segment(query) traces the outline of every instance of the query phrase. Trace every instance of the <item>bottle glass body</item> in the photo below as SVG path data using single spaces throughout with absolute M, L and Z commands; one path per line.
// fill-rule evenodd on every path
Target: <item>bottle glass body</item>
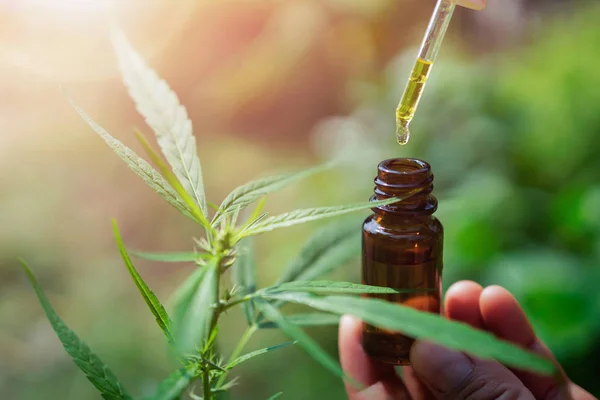
M 433 187 L 433 175 L 428 164 L 422 161 L 413 159 L 393 159 L 382 162 L 379 167 L 373 200 L 411 195 L 406 199 L 394 204 L 373 209 L 374 213 L 364 221 L 362 241 L 363 251 L 363 284 L 380 286 L 409 291 L 392 295 L 367 295 L 369 297 L 382 299 L 432 313 L 440 313 L 441 305 L 442 281 L 443 228 L 439 220 L 432 215 L 437 207 L 437 201 L 431 194 Z M 399 333 L 364 324 L 363 329 L 363 347 L 368 355 L 381 361 L 397 365 L 409 365 L 409 353 L 414 340 Z

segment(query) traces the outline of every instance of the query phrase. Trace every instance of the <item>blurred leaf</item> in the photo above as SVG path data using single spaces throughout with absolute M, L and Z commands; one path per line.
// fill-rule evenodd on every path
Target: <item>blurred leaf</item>
M 280 397 L 283 393 L 284 392 L 279 392 L 275 394 L 268 399 L 266 400 L 274 400 Z
M 249 294 L 254 293 L 256 289 L 256 266 L 254 252 L 254 247 L 250 239 L 246 241 L 238 244 L 238 255 L 232 267 L 232 277 L 233 283 L 238 285 L 244 288 L 246 293 Z M 247 320 L 250 325 L 255 322 L 255 310 L 253 300 L 251 299 L 242 303 L 242 307 Z
M 290 184 L 324 170 L 333 164 L 329 163 L 317 167 L 298 172 L 278 175 L 255 180 L 236 188 L 224 199 L 214 220 L 213 227 L 222 219 L 223 215 L 231 212 L 236 209 L 241 209 L 252 203 L 262 197 L 281 189 Z
M 237 358 L 229 363 L 226 367 L 226 369 L 232 369 L 236 366 L 254 357 L 282 348 L 292 345 L 296 343 L 295 341 L 290 341 L 292 342 L 288 342 L 281 344 L 261 349 L 248 353 Z
M 255 235 L 281 228 L 332 217 L 348 214 L 353 212 L 360 211 L 398 202 L 407 197 L 405 196 L 370 202 L 348 205 L 315 208 L 293 211 L 276 216 L 270 217 L 253 226 L 246 231 L 239 234 L 243 237 Z
M 145 118 L 146 122 L 155 132 L 159 145 L 177 177 L 185 189 L 194 199 L 205 217 L 207 210 L 200 161 L 196 153 L 196 141 L 193 135 L 191 122 L 188 117 L 186 109 L 181 105 L 177 96 L 169 87 L 152 69 L 147 66 L 139 54 L 135 51 L 122 32 L 115 29 L 112 33 L 113 43 L 125 85 L 127 86 L 130 95 L 135 102 L 139 113 Z
M 113 219 L 113 226 L 115 239 L 119 249 L 122 258 L 135 284 L 146 303 L 155 317 L 158 324 L 169 342 L 173 346 L 175 345 L 171 331 L 171 326 L 172 324 L 166 311 L 154 293 L 149 288 L 136 270 L 124 246 L 116 221 Z
M 188 367 L 179 369 L 170 375 L 163 381 L 159 385 L 155 393 L 149 400 L 174 400 L 179 399 L 181 395 L 189 386 L 196 373 L 196 366 L 190 366 Z
M 207 259 L 210 255 L 205 253 L 187 252 L 158 253 L 151 253 L 147 252 L 135 251 L 130 250 L 130 253 L 134 256 L 143 259 L 153 261 L 173 263 L 186 262 L 195 262 L 201 259 Z
M 140 131 L 136 129 L 135 132 L 137 138 L 147 154 L 166 180 L 182 198 L 188 206 L 193 214 L 197 219 L 205 228 L 209 228 L 210 225 L 204 214 L 183 186 L 177 177 L 173 173 L 167 164 L 163 160 L 161 156 L 154 150 L 144 135 Z
M 433 292 L 436 289 L 395 289 L 391 288 L 365 285 L 348 282 L 328 281 L 294 281 L 272 286 L 263 289 L 259 292 L 273 293 L 282 292 L 301 292 L 324 293 L 335 293 L 358 294 L 368 293 L 375 294 L 387 294 L 410 293 L 423 293 L 429 291 Z
M 137 155 L 130 149 L 114 138 L 79 107 L 73 100 L 69 99 L 72 106 L 79 114 L 123 161 L 139 176 L 143 179 L 145 183 L 158 193 L 162 197 L 183 214 L 195 221 L 200 222 L 193 215 L 185 202 L 162 176 L 156 171 L 143 159 Z
M 315 312 L 313 313 L 301 313 L 289 315 L 286 315 L 285 318 L 287 321 L 297 326 L 315 326 L 334 325 L 338 325 L 340 319 L 339 315 L 333 314 Z M 259 328 L 263 329 L 270 328 L 274 328 L 277 326 L 271 322 L 264 322 L 259 324 Z
M 297 257 L 286 267 L 277 282 L 282 283 L 292 281 L 300 278 L 304 280 L 311 280 L 346 264 L 353 258 L 359 254 L 361 250 L 360 241 L 361 229 L 360 220 L 348 219 L 342 221 L 333 223 L 318 231 L 304 246 Z
M 383 300 L 345 296 L 329 296 L 321 297 L 304 293 L 284 293 L 264 296 L 268 298 L 287 301 L 305 305 L 321 310 L 341 314 L 348 314 L 353 315 L 368 323 L 382 328 L 401 332 L 411 337 L 429 340 L 454 350 L 464 351 L 474 356 L 487 359 L 492 358 L 510 367 L 537 372 L 546 375 L 550 375 L 556 372 L 554 365 L 548 360 L 505 341 L 495 338 L 492 334 L 472 328 L 468 325 L 448 320 L 438 315 L 420 311 Z
M 312 356 L 317 361 L 335 375 L 342 378 L 346 377 L 339 363 L 332 358 L 312 339 L 303 331 L 291 323 L 287 321 L 277 308 L 265 301 L 258 300 L 256 303 L 258 308 L 267 319 L 273 321 L 284 333 L 292 338 Z
M 211 259 L 204 269 L 206 270 L 203 275 L 195 292 L 192 296 L 188 307 L 184 314 L 178 334 L 178 343 L 182 352 L 185 354 L 193 351 L 196 346 L 203 345 L 209 334 L 209 327 L 217 300 L 217 291 L 219 263 L 217 259 Z
M 132 400 L 132 398 L 109 368 L 104 364 L 100 358 L 96 356 L 86 344 L 72 331 L 68 327 L 56 313 L 43 291 L 34 275 L 24 260 L 20 260 L 21 265 L 29 280 L 49 321 L 67 353 L 71 356 L 76 365 L 84 372 L 88 380 L 101 392 L 104 399 L 111 400 L 121 399 Z
M 176 290 L 171 297 L 170 303 L 173 305 L 173 319 L 176 327 L 180 326 L 183 320 L 183 318 L 198 287 L 203 277 L 206 270 L 205 266 L 200 268 L 196 268 L 193 273 L 188 276 L 184 281 Z

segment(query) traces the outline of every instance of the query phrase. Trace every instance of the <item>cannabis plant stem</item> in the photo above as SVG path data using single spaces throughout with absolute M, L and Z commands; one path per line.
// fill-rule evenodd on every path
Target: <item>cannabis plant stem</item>
M 203 399 L 206 400 L 210 400 L 212 399 L 211 390 L 210 377 L 209 370 L 206 368 L 203 372 L 203 379 L 202 377 L 203 385 Z

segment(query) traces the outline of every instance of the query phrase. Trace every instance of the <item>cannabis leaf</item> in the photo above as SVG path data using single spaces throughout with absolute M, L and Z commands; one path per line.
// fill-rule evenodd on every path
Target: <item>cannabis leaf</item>
M 282 283 L 298 279 L 307 280 L 312 280 L 341 266 L 346 264 L 352 259 L 360 254 L 361 249 L 360 242 L 360 225 L 362 220 L 352 218 L 330 224 L 322 229 L 305 244 L 297 257 L 290 263 L 286 267 L 277 282 Z
M 152 396 L 147 400 L 177 400 L 183 392 L 187 389 L 197 372 L 196 366 L 190 366 L 184 368 L 178 369 L 161 382 L 153 396 Z
M 322 297 L 304 293 L 281 293 L 279 294 L 264 294 L 266 298 L 281 300 L 301 304 L 324 311 L 340 314 L 348 314 L 353 315 L 370 324 L 382 328 L 401 332 L 411 337 L 429 340 L 451 349 L 463 351 L 480 358 L 494 359 L 510 367 L 532 371 L 547 375 L 555 374 L 555 367 L 551 361 L 521 348 L 508 342 L 498 339 L 489 333 L 475 329 L 466 324 L 448 320 L 432 313 L 418 311 L 414 309 L 378 299 L 343 296 L 328 296 Z
M 71 99 L 69 99 L 72 106 L 84 120 L 133 171 L 144 180 L 144 182 L 158 193 L 162 197 L 183 214 L 195 221 L 200 222 L 192 215 L 191 211 L 185 202 L 176 192 L 167 181 L 144 160 L 122 143 L 113 137 L 103 128 L 99 125 L 87 114 Z
M 203 346 L 209 334 L 210 325 L 217 303 L 219 264 L 219 260 L 215 259 L 211 259 L 205 267 L 201 267 L 205 270 L 195 292 L 191 297 L 189 305 L 182 318 L 181 325 L 178 329 L 178 343 L 182 352 L 187 353 L 191 352 L 196 346 Z
M 223 201 L 219 208 L 219 210 L 214 219 L 213 226 L 217 224 L 225 214 L 232 212 L 237 209 L 241 209 L 252 203 L 262 197 L 281 189 L 290 184 L 324 170 L 332 166 L 332 163 L 329 163 L 299 172 L 284 174 L 268 177 L 252 181 L 233 190 Z
M 124 246 L 116 221 L 113 220 L 113 226 L 115 239 L 119 249 L 122 258 L 138 290 L 156 319 L 157 323 L 166 337 L 170 345 L 174 347 L 175 343 L 171 331 L 171 326 L 172 324 L 166 311 L 156 296 L 143 280 L 135 268 Z
M 165 81 L 160 79 L 156 72 L 147 66 L 139 54 L 135 51 L 122 32 L 115 29 L 112 33 L 113 43 L 117 56 L 124 82 L 140 113 L 156 134 L 159 145 L 177 177 L 185 189 L 194 199 L 205 217 L 207 210 L 200 161 L 196 153 L 196 141 L 193 135 L 192 126 L 185 107 L 181 105 L 177 96 L 169 87 Z
M 402 198 L 390 198 L 384 200 L 348 205 L 314 208 L 294 211 L 267 218 L 244 231 L 240 233 L 241 237 L 251 236 L 281 228 L 317 220 L 348 214 L 354 212 L 377 207 L 397 202 L 402 200 Z
M 361 294 L 365 293 L 374 294 L 387 294 L 410 293 L 425 293 L 429 291 L 435 291 L 435 289 L 395 289 L 386 287 L 372 286 L 352 283 L 350 282 L 328 281 L 294 281 L 268 287 L 260 290 L 261 293 L 294 292 L 329 293 L 356 294 Z
M 168 303 L 172 305 L 172 312 L 174 324 L 177 326 L 181 326 L 184 316 L 186 313 L 204 275 L 206 271 L 206 268 L 202 267 L 196 269 L 192 274 L 188 276 L 172 295 Z
M 281 314 L 277 308 L 265 301 L 258 300 L 256 303 L 260 311 L 267 319 L 273 322 L 285 333 L 293 339 L 311 355 L 318 362 L 335 375 L 342 378 L 346 378 L 341 366 L 322 349 L 319 346 L 313 339 L 295 325 L 291 323 Z
M 248 353 L 237 358 L 229 363 L 226 367 L 227 369 L 231 369 L 240 364 L 250 359 L 260 355 L 280 349 L 296 343 L 295 341 L 291 341 L 277 345 L 264 348 Z
M 335 325 L 339 324 L 340 316 L 335 314 L 322 313 L 318 312 L 314 312 L 312 313 L 299 313 L 285 316 L 285 319 L 289 322 L 297 326 L 314 326 Z M 277 326 L 271 322 L 263 322 L 258 325 L 260 329 L 274 328 Z
M 255 292 L 256 288 L 256 267 L 254 255 L 254 247 L 249 239 L 246 241 L 238 244 L 238 253 L 237 258 L 233 265 L 232 278 L 233 283 L 242 287 L 247 295 Z M 251 299 L 242 303 L 242 307 L 247 320 L 249 324 L 254 323 L 255 317 L 255 312 L 253 300 Z
M 207 259 L 210 255 L 205 253 L 189 252 L 178 252 L 156 253 L 145 252 L 139 251 L 129 250 L 130 254 L 138 258 L 145 259 L 145 260 L 163 262 L 169 263 L 192 262 L 196 262 L 200 260 Z
M 152 147 L 144 135 L 139 130 L 135 130 L 136 137 L 152 161 L 166 180 L 181 197 L 189 207 L 192 214 L 205 228 L 210 229 L 210 225 L 205 215 L 194 200 L 186 190 L 179 180 L 162 158 Z
M 101 393 L 103 398 L 109 400 L 115 400 L 119 399 L 128 400 L 132 400 L 132 398 L 109 368 L 91 350 L 64 322 L 56 313 L 43 291 L 32 271 L 24 261 L 20 260 L 21 265 L 29 280 L 50 323 L 66 351 L 72 358 L 75 363 L 85 374 L 87 378 Z

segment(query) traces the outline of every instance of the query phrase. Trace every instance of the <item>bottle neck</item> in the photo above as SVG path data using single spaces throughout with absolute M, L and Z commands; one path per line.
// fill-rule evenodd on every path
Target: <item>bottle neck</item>
M 431 215 L 436 211 L 438 203 L 436 198 L 432 194 L 434 177 L 429 164 L 421 160 L 401 158 L 385 160 L 379 164 L 377 177 L 375 179 L 375 189 L 371 201 L 383 200 L 397 196 L 401 201 L 384 206 L 377 207 L 372 210 L 380 216 L 388 215 L 396 218 L 408 218 Z

